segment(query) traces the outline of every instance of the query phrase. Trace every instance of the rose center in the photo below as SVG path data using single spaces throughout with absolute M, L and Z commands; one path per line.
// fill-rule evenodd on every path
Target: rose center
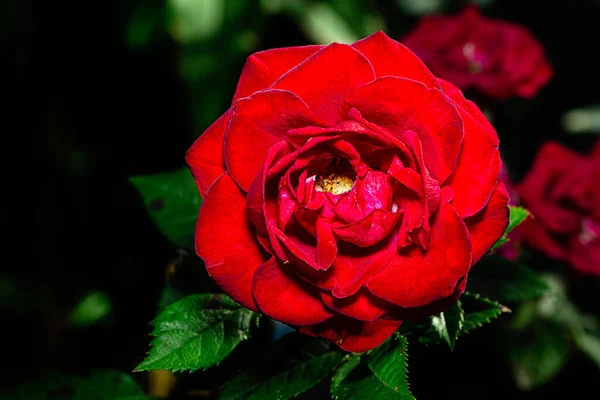
M 336 195 L 342 194 L 348 192 L 353 188 L 355 181 L 355 174 L 351 165 L 346 159 L 336 158 L 328 166 L 325 171 L 321 172 L 316 175 L 315 190 L 322 192 L 327 192 Z

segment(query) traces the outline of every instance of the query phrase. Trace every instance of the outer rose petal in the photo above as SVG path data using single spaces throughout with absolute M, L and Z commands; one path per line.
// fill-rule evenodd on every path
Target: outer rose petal
M 478 212 L 487 204 L 501 172 L 502 165 L 498 148 L 499 142 L 497 135 L 494 129 L 474 103 L 465 99 L 463 95 L 455 86 L 448 82 L 440 80 L 443 92 L 454 101 L 461 115 L 464 125 L 464 138 L 461 151 L 456 168 L 448 183 L 454 194 L 453 205 L 459 215 L 463 218 L 473 215 Z
M 228 173 L 224 173 L 209 189 L 199 213 L 195 236 L 196 252 L 205 262 L 208 273 L 225 292 L 245 307 L 256 311 L 257 309 L 251 290 L 254 272 L 264 261 L 258 244 L 249 224 L 246 213 L 246 201 L 243 194 Z
M 360 289 L 362 290 L 350 297 L 339 299 L 327 293 L 321 293 L 322 300 L 329 308 L 338 313 L 361 321 L 373 321 L 379 319 L 393 308 L 394 306 L 374 296 L 364 289 Z
M 387 267 L 377 275 L 365 283 L 370 292 L 383 299 L 405 308 L 419 307 L 452 295 L 459 280 L 469 271 L 471 264 L 471 248 L 467 228 L 448 201 L 450 196 L 447 188 L 443 188 L 438 209 L 433 220 L 429 245 L 426 251 L 414 245 L 409 247 L 401 253 L 393 255 Z
M 232 113 L 232 108 L 226 112 L 209 127 L 193 144 L 187 152 L 185 158 L 195 179 L 201 195 L 205 196 L 208 189 L 216 179 L 226 171 L 223 155 L 223 138 Z
M 345 351 L 352 352 L 363 352 L 375 348 L 381 344 L 399 328 L 403 321 L 381 320 L 370 322 L 363 322 L 340 316 L 331 319 L 321 324 L 313 326 L 300 328 L 300 332 L 309 335 L 322 337 L 333 342 Z
M 257 91 L 265 89 L 272 85 L 280 77 L 289 70 L 297 65 L 316 52 L 325 46 L 320 45 L 313 45 L 309 46 L 302 46 L 272 49 L 255 53 L 248 57 L 243 69 L 233 99 L 232 106 L 237 99 L 248 96 Z
M 404 77 L 424 83 L 428 87 L 439 87 L 438 81 L 421 60 L 410 50 L 400 43 L 390 38 L 383 31 L 378 31 L 352 45 L 369 59 L 375 71 L 377 77 L 390 76 Z
M 254 275 L 252 290 L 260 310 L 267 315 L 284 323 L 298 326 L 313 325 L 327 320 L 335 315 L 326 309 L 320 298 L 317 290 L 304 282 L 290 271 L 286 271 L 283 266 L 278 264 L 275 258 L 272 258 L 257 269 Z
M 252 96 L 238 100 L 235 105 L 231 119 L 225 135 L 224 155 L 228 171 L 243 190 L 247 192 L 264 162 L 270 147 L 285 138 L 288 130 L 309 125 L 323 125 L 327 123 L 315 116 L 304 101 L 291 92 L 282 90 L 267 90 L 254 93 Z
M 500 180 L 487 205 L 481 212 L 465 220 L 469 230 L 474 264 L 482 257 L 483 257 L 495 242 L 501 237 L 509 223 L 509 213 L 508 202 L 510 198 L 504 183 Z
M 375 74 L 372 67 L 367 58 L 351 46 L 334 43 L 319 51 L 299 65 L 285 74 L 273 84 L 272 88 L 290 90 L 302 98 L 316 114 L 332 123 L 341 122 L 346 115 L 340 112 L 345 97 L 359 87 L 375 79 Z
M 416 132 L 422 143 L 425 163 L 431 174 L 440 184 L 451 174 L 456 165 L 463 139 L 463 122 L 452 101 L 436 88 L 429 89 L 421 83 L 404 78 L 390 77 L 383 77 L 358 89 L 346 98 L 346 109 L 356 108 L 366 120 L 383 128 L 396 137 L 401 138 L 403 133 L 409 130 Z

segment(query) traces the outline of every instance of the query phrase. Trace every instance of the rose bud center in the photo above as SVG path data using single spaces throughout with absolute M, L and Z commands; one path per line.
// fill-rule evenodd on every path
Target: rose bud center
M 326 192 L 338 195 L 349 192 L 354 186 L 356 175 L 348 160 L 341 158 L 335 158 L 323 172 L 318 173 L 315 177 L 315 190 L 321 192 Z

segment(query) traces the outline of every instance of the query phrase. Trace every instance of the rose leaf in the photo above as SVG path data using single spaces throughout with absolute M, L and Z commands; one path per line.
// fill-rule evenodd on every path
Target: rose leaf
M 549 289 L 548 285 L 539 275 L 529 268 L 524 265 L 506 259 L 497 255 L 489 255 L 482 258 L 478 263 L 471 271 L 469 277 L 469 291 L 473 293 L 478 293 L 492 300 L 504 302 L 520 302 L 540 297 L 546 293 Z
M 332 349 L 329 344 L 323 340 L 296 334 L 288 334 L 278 341 L 258 359 L 248 360 L 248 366 L 227 383 L 218 399 L 232 400 L 287 399 L 293 398 L 305 392 L 315 386 L 333 372 L 348 355 L 337 349 Z
M 526 209 L 522 207 L 518 206 L 509 206 L 510 215 L 509 216 L 509 224 L 507 228 L 501 238 L 492 246 L 491 251 L 498 248 L 509 241 L 508 234 L 512 231 L 529 217 L 531 216 L 530 212 Z
M 136 371 L 157 370 L 186 371 L 193 371 L 217 364 L 227 357 L 239 343 L 249 338 L 251 328 L 258 326 L 259 315 L 243 307 L 224 295 L 201 294 L 186 297 L 166 307 L 151 324 L 154 328 L 152 335 L 154 336 L 148 356 L 137 366 Z
M 331 391 L 333 398 L 341 400 L 365 399 L 384 400 L 405 400 L 414 399 L 409 389 L 409 385 L 407 381 L 407 341 L 405 337 L 399 334 L 395 334 L 383 344 L 369 354 L 367 362 L 361 364 L 360 356 L 354 356 L 349 359 L 337 369 L 332 380 Z
M 149 175 L 130 177 L 130 181 L 142 196 L 147 211 L 160 231 L 177 247 L 193 249 L 195 225 L 202 200 L 194 180 L 188 168 L 182 168 L 176 171 Z

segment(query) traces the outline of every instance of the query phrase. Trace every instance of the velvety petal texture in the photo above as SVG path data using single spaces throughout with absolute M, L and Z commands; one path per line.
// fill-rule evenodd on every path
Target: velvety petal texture
M 268 50 L 248 57 L 231 108 L 192 145 L 186 157 L 204 200 L 196 229 L 196 251 L 204 260 L 209 273 L 225 292 L 244 306 L 299 329 L 303 333 L 329 339 L 346 351 L 363 352 L 378 346 L 399 328 L 404 319 L 422 318 L 440 312 L 456 302 L 465 289 L 469 270 L 502 234 L 508 222 L 508 194 L 499 180 L 501 165 L 496 132 L 475 104 L 465 99 L 457 87 L 434 76 L 414 53 L 379 31 L 352 45 L 337 44 Z M 565 190 L 557 186 L 554 195 L 560 197 Z

